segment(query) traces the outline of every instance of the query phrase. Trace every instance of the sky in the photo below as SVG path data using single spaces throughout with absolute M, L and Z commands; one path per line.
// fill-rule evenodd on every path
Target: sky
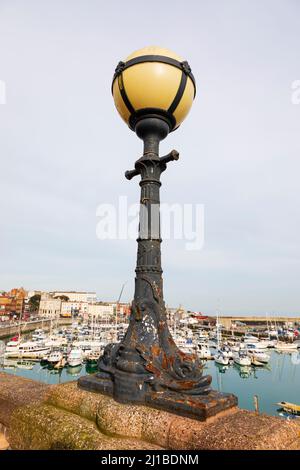
M 0 81 L 5 84 L 5 104 L 0 104 L 0 289 L 7 290 L 20 285 L 28 289 L 55 290 L 92 290 L 103 300 L 117 300 L 122 284 L 126 282 L 122 301 L 133 298 L 136 243 L 133 239 L 99 240 L 96 235 L 97 220 L 96 213 L 99 204 L 118 204 L 119 196 L 127 196 L 129 205 L 139 200 L 139 188 L 137 178 L 129 182 L 124 178 L 124 171 L 132 168 L 142 151 L 142 143 L 127 127 L 116 112 L 110 90 L 112 76 L 117 63 L 135 50 L 150 45 L 157 45 L 171 49 L 189 61 L 197 81 L 197 95 L 191 111 L 184 123 L 161 144 L 162 155 L 174 148 L 180 152 L 180 161 L 170 164 L 162 179 L 161 200 L 165 203 L 204 204 L 204 243 L 201 250 L 187 251 L 184 240 L 168 240 L 162 243 L 165 300 L 167 304 L 212 314 L 219 308 L 222 314 L 300 314 L 299 180 L 300 168 L 300 104 L 293 103 L 292 88 L 300 77 L 300 2 L 296 0 L 171 0 L 159 1 L 43 0 L 0 0 Z

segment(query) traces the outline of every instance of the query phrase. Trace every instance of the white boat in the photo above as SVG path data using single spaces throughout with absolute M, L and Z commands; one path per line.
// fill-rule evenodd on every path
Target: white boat
M 51 336 L 45 341 L 45 345 L 50 348 L 59 348 L 67 345 L 68 343 L 67 339 L 62 337 L 56 336 Z
M 59 350 L 54 350 L 49 354 L 48 359 L 48 361 L 49 365 L 54 367 L 54 366 L 62 361 L 63 357 L 63 355 L 61 351 Z
M 72 367 L 77 367 L 83 364 L 83 354 L 82 350 L 78 348 L 79 349 L 72 349 L 68 356 L 67 361 L 69 366 Z
M 33 339 L 43 334 L 45 334 L 44 330 L 42 329 L 37 329 L 32 333 L 32 337 Z
M 45 341 L 46 337 L 44 330 L 40 329 L 36 329 L 34 333 L 32 335 L 32 340 L 35 341 Z
M 20 341 L 9 341 L 6 345 L 4 356 L 4 357 L 8 358 L 12 357 L 13 358 L 18 357 L 19 353 L 19 351 Z
M 103 349 L 107 344 L 107 342 L 106 341 L 98 340 L 81 340 L 79 341 L 75 341 L 71 344 L 77 349 L 78 348 L 82 350 L 83 352 L 87 351 L 88 352 L 95 349 Z
M 268 364 L 270 360 L 270 356 L 262 351 L 256 350 L 248 350 L 248 353 L 251 359 L 253 365 L 261 365 Z
M 216 354 L 214 356 L 214 360 L 217 364 L 224 365 L 228 365 L 229 363 L 229 357 L 224 355 L 221 351 L 218 350 Z
M 259 350 L 266 349 L 268 348 L 270 343 L 269 340 L 265 341 L 251 341 L 247 340 L 243 342 L 246 348 L 252 347 L 257 349 Z
M 50 350 L 45 344 L 33 341 L 26 342 L 13 345 L 12 343 L 18 343 L 16 342 L 9 342 L 6 348 L 5 357 L 27 358 L 30 359 L 41 359 L 44 355 L 50 351 Z
M 259 341 L 259 339 L 258 338 L 254 336 L 249 334 L 245 334 L 244 339 L 245 344 L 247 342 L 255 343 Z
M 250 366 L 251 364 L 251 360 L 246 351 L 242 350 L 238 351 L 240 352 L 234 354 L 233 357 L 234 362 L 240 366 Z
M 297 350 L 298 346 L 297 343 L 287 343 L 279 341 L 278 341 L 275 346 L 276 350 L 281 351 L 293 351 Z
M 197 345 L 194 344 L 192 340 L 192 338 L 175 337 L 174 339 L 177 346 L 180 350 L 188 354 L 191 354 L 197 351 Z
M 88 352 L 85 358 L 86 358 L 86 360 L 87 364 L 91 365 L 92 364 L 97 364 L 100 356 L 100 352 L 98 353 L 94 351 L 89 351 L 91 352 Z
M 273 343 L 269 341 L 271 340 L 261 340 L 257 343 L 258 345 L 258 349 L 267 349 L 269 348 L 272 343 L 273 345 Z
M 223 353 L 224 356 L 229 358 L 230 359 L 234 358 L 233 357 L 233 352 L 229 346 L 225 344 L 222 344 L 224 345 L 219 348 L 219 351 Z
M 229 364 L 229 358 L 228 354 L 223 354 L 225 353 L 220 350 L 221 335 L 221 331 L 222 327 L 219 322 L 219 316 L 217 312 L 216 332 L 217 338 L 217 348 L 218 348 L 216 353 L 214 356 L 214 361 L 218 364 L 225 366 Z
M 208 345 L 204 343 L 198 343 L 198 349 L 197 354 L 200 359 L 210 359 L 212 356 L 211 352 Z
M 50 348 L 45 345 L 45 344 L 37 342 L 29 341 L 30 342 L 25 342 L 20 344 L 19 349 L 19 358 L 23 358 L 40 359 L 46 354 L 50 352 Z

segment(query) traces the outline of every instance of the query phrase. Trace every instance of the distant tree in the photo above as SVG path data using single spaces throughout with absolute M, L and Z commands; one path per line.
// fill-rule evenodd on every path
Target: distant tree
M 40 294 L 36 294 L 30 298 L 28 304 L 29 302 L 29 310 L 32 312 L 34 312 L 38 310 L 39 309 L 40 299 L 41 301 L 41 296 Z
M 62 296 L 56 296 L 55 299 L 59 299 L 63 301 L 69 301 L 69 297 L 64 295 L 60 295 Z

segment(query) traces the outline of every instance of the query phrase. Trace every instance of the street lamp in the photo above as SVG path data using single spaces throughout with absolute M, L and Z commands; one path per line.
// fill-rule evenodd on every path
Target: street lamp
M 124 403 L 141 403 L 186 415 L 203 419 L 225 409 L 236 405 L 237 400 L 234 395 L 215 392 L 210 389 L 211 376 L 203 376 L 201 364 L 196 355 L 183 353 L 176 345 L 168 328 L 163 293 L 161 258 L 161 243 L 159 214 L 161 173 L 166 170 L 168 163 L 179 158 L 178 152 L 174 150 L 167 155 L 159 158 L 159 143 L 171 132 L 177 129 L 190 110 L 196 93 L 196 84 L 189 64 L 171 51 L 157 47 L 148 47 L 132 53 L 124 62 L 119 62 L 114 75 L 112 85 L 112 93 L 116 107 L 123 120 L 144 142 L 143 156 L 135 162 L 135 168 L 124 173 L 128 180 L 139 174 L 141 178 L 140 217 L 134 299 L 132 303 L 129 326 L 125 336 L 121 343 L 107 345 L 98 364 L 98 374 L 80 378 L 78 382 L 81 388 L 104 393 L 112 396 L 118 401 Z

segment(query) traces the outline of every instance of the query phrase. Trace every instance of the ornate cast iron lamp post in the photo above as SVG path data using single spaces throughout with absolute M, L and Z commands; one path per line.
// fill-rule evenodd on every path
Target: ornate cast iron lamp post
M 159 158 L 159 143 L 171 132 L 177 129 L 186 116 L 191 107 L 196 91 L 195 81 L 188 63 L 170 51 L 155 47 L 149 47 L 131 54 L 125 61 L 118 64 L 113 78 L 112 91 L 116 107 L 122 118 L 144 143 L 143 156 L 136 161 L 134 170 L 125 172 L 126 178 L 130 180 L 135 176 L 140 175 L 141 196 L 140 227 L 139 231 L 134 300 L 132 306 L 129 326 L 122 343 L 108 345 L 98 363 L 98 374 L 80 378 L 78 383 L 81 388 L 112 395 L 117 401 L 125 403 L 142 403 L 202 419 L 237 404 L 235 395 L 216 393 L 210 389 L 211 377 L 202 375 L 202 367 L 196 356 L 184 353 L 178 349 L 170 333 L 167 323 L 163 292 L 161 260 L 161 242 L 159 225 L 160 179 L 161 173 L 166 170 L 168 163 L 179 158 L 178 152 L 174 150 L 165 156 Z

